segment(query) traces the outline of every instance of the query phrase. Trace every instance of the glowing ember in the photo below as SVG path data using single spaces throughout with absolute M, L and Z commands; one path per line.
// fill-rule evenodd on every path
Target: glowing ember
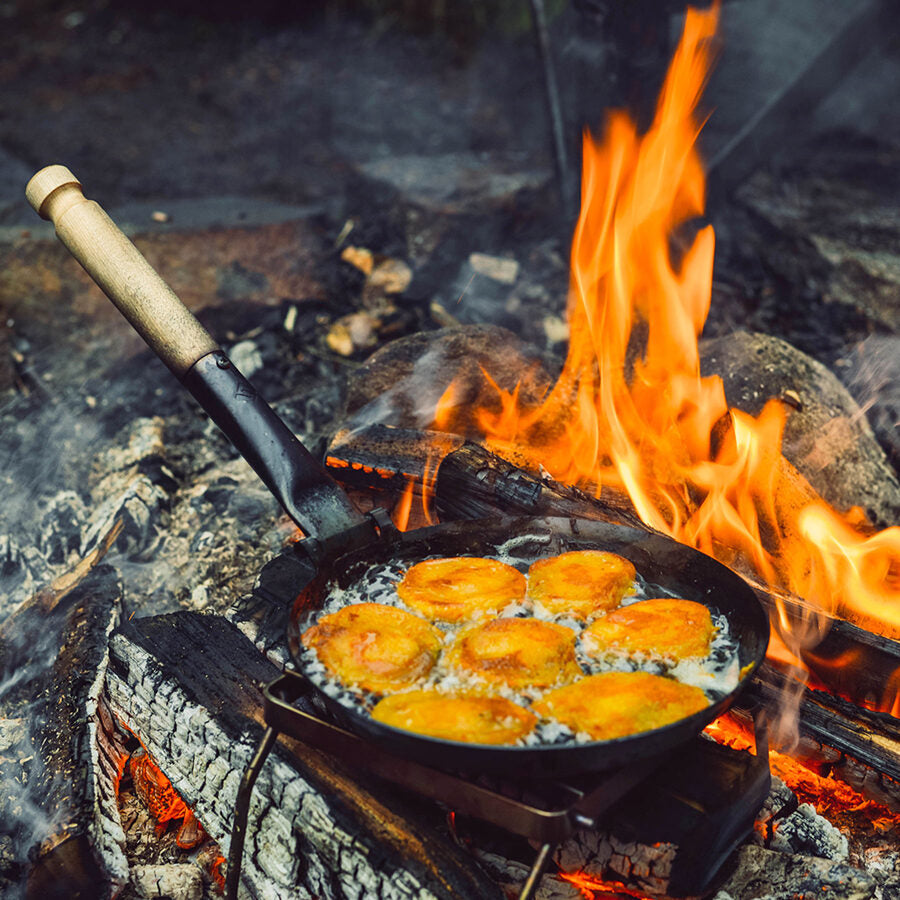
M 571 338 L 563 373 L 537 404 L 523 400 L 536 392 L 524 379 L 512 393 L 497 388 L 495 402 L 468 414 L 453 406 L 461 392 L 450 386 L 441 399 L 434 426 L 464 431 L 475 422 L 489 448 L 515 461 L 524 457 L 531 468 L 595 491 L 625 491 L 645 523 L 764 581 L 773 589 L 802 596 L 810 603 L 811 619 L 800 627 L 782 615 L 783 637 L 793 655 L 822 637 L 818 614 L 850 616 L 877 631 L 900 626 L 900 527 L 869 535 L 858 511 L 842 515 L 828 507 L 780 454 L 786 406 L 772 399 L 757 418 L 728 408 L 720 377 L 701 377 L 698 343 L 711 303 L 714 233 L 708 225 L 688 240 L 691 221 L 704 212 L 705 176 L 694 144 L 701 127 L 694 114 L 710 67 L 710 44 L 717 28 L 718 5 L 706 11 L 688 10 L 681 42 L 672 61 L 650 130 L 641 137 L 626 113 L 611 113 L 602 143 L 585 134 L 581 214 L 574 233 L 568 315 Z M 674 238 L 687 249 L 672 252 Z
M 874 834 L 894 830 L 900 826 L 900 815 L 880 804 L 868 799 L 844 782 L 820 771 L 815 763 L 769 749 L 770 768 L 796 795 L 800 803 L 808 803 L 837 827 L 858 834 L 866 830 Z M 735 749 L 756 751 L 753 736 L 734 716 L 725 713 L 704 730 L 717 741 Z
M 206 833 L 202 826 L 174 789 L 169 780 L 153 761 L 143 748 L 134 752 L 129 762 L 129 770 L 133 780 L 135 792 L 143 801 L 157 822 L 157 835 L 164 833 L 170 821 L 182 820 L 176 836 L 176 845 L 183 849 L 190 849 L 201 843 L 206 837 Z
M 560 872 L 558 877 L 576 887 L 587 900 L 599 900 L 604 897 L 623 897 L 636 898 L 636 900 L 652 900 L 645 895 L 639 893 L 619 882 L 601 879 L 583 872 L 566 873 Z

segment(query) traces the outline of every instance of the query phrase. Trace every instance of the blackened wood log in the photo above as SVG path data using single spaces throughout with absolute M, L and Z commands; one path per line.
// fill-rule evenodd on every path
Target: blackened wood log
M 329 447 L 326 462 L 332 475 L 348 488 L 398 494 L 412 482 L 417 491 L 433 490 L 438 512 L 447 519 L 491 517 L 506 515 L 545 515 L 574 516 L 644 527 L 635 514 L 628 498 L 608 490 L 598 499 L 575 488 L 528 471 L 487 450 L 481 445 L 456 435 L 375 424 L 355 430 L 338 432 Z
M 575 488 L 548 478 L 542 478 L 510 463 L 476 443 L 466 442 L 463 446 L 447 454 L 438 470 L 435 491 L 438 512 L 447 518 L 472 518 L 507 515 L 549 516 L 572 516 L 621 524 L 643 529 L 647 528 L 636 515 L 628 499 L 607 491 L 601 498 L 593 497 Z
M 872 799 L 900 808 L 900 720 L 889 714 L 865 709 L 831 693 L 802 687 L 798 710 L 801 734 L 848 757 L 852 761 L 836 760 L 832 768 L 850 776 L 848 783 Z M 776 709 L 786 690 L 786 676 L 766 662 L 758 671 L 752 683 L 750 693 L 772 709 Z
M 398 495 L 412 482 L 420 487 L 429 465 L 433 470 L 448 453 L 464 444 L 464 437 L 439 432 L 375 424 L 354 430 L 343 429 L 336 433 L 328 448 L 325 461 L 332 475 L 347 487 L 373 491 L 391 491 Z
M 468 855 L 425 825 L 398 794 L 369 779 L 363 788 L 340 764 L 294 741 L 281 739 L 266 762 L 253 793 L 242 879 L 245 889 L 254 897 L 385 898 L 501 898 L 499 890 L 477 867 Z M 262 733 L 260 687 L 279 673 L 235 627 L 224 619 L 192 613 L 178 613 L 128 622 L 113 636 L 107 685 L 111 709 L 135 733 L 213 838 L 227 851 L 238 781 Z
M 0 648 L 0 711 L 3 717 L 19 716 L 28 725 L 18 746 L 9 748 L 2 766 L 5 782 L 0 803 L 0 829 L 13 836 L 21 860 L 30 859 L 22 874 L 28 898 L 97 898 L 114 896 L 129 878 L 124 852 L 124 836 L 119 819 L 113 783 L 116 774 L 101 751 L 98 735 L 104 728 L 99 705 L 108 657 L 108 639 L 120 616 L 121 586 L 115 569 L 105 565 L 76 570 L 63 588 L 43 593 L 53 603 L 24 606 L 8 621 Z

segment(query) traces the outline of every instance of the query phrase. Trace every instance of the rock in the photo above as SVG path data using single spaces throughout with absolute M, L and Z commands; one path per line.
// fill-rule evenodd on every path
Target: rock
M 203 900 L 203 881 L 200 869 L 191 864 L 165 864 L 163 865 L 144 865 L 134 866 L 131 870 L 131 882 L 139 897 L 172 900 Z
M 828 369 L 780 339 L 758 333 L 738 332 L 731 335 L 703 342 L 701 346 L 702 373 L 722 376 L 729 405 L 753 415 L 758 414 L 770 398 L 781 398 L 789 408 L 781 451 L 825 500 L 842 512 L 859 505 L 877 526 L 890 526 L 900 521 L 900 483 L 860 410 L 847 390 Z
M 842 900 L 867 900 L 874 897 L 877 885 L 875 879 L 867 873 L 844 864 L 814 857 L 784 854 L 747 844 L 736 853 L 736 869 L 722 886 L 720 891 L 735 898 L 753 898 L 757 900 L 820 900 L 824 897 L 838 897 Z
M 522 396 L 527 398 L 549 383 L 549 378 L 532 351 L 509 331 L 492 326 L 470 325 L 417 334 L 394 341 L 379 350 L 350 375 L 348 382 L 346 426 L 352 428 L 373 424 L 388 424 L 400 427 L 424 429 L 431 425 L 437 403 L 453 380 L 457 385 L 453 406 L 471 410 L 479 402 L 489 402 L 497 394 L 485 381 L 481 368 L 486 369 L 501 388 L 512 391 L 522 379 Z
M 900 336 L 873 335 L 856 346 L 846 359 L 840 361 L 845 365 L 838 371 L 853 397 L 866 414 L 875 435 L 895 469 L 900 470 L 900 369 Z

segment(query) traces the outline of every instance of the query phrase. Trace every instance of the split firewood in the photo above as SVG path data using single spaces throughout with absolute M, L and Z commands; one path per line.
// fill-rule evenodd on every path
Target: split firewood
M 436 834 L 397 792 L 370 778 L 363 783 L 343 766 L 293 740 L 281 739 L 265 765 L 254 788 L 241 883 L 251 896 L 280 898 L 316 896 L 328 900 L 359 896 L 361 884 L 367 897 L 386 899 L 476 897 L 501 899 L 500 891 L 450 839 Z M 188 612 L 126 622 L 111 640 L 111 664 L 107 680 L 110 708 L 137 736 L 210 835 L 227 851 L 239 779 L 262 733 L 260 684 L 273 680 L 279 673 L 233 625 L 221 618 Z
M 117 573 L 108 566 L 80 567 L 64 585 L 41 594 L 41 601 L 22 607 L 7 621 L 0 647 L 0 716 L 20 720 L 22 727 L 0 753 L 0 774 L 4 788 L 0 797 L 0 833 L 11 836 L 17 872 L 0 872 L 0 887 L 7 876 L 16 884 L 25 883 L 28 898 L 98 898 L 114 896 L 129 878 L 124 852 L 124 835 L 119 820 L 113 785 L 118 777 L 116 760 L 122 761 L 100 701 L 108 654 L 108 637 L 120 617 L 121 589 Z

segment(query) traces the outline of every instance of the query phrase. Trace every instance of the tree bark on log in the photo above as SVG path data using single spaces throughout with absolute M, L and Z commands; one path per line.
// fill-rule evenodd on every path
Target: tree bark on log
M 430 829 L 397 792 L 369 778 L 364 788 L 338 763 L 290 739 L 280 739 L 257 780 L 251 807 L 242 878 L 247 895 L 262 898 L 382 898 L 386 900 L 470 898 L 502 898 L 500 891 L 460 848 Z M 135 733 L 213 838 L 227 851 L 238 782 L 262 734 L 260 685 L 274 679 L 279 673 L 237 629 L 224 619 L 189 612 L 127 622 L 113 637 L 107 685 L 111 709 Z

